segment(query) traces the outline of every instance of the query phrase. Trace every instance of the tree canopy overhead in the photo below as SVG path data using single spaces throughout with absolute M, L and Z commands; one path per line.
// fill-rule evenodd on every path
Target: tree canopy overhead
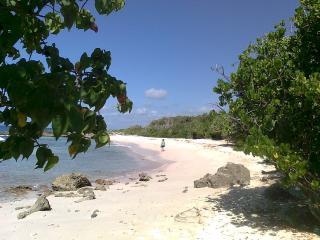
M 6 141 L 0 143 L 0 159 L 5 160 L 9 159 L 28 158 L 36 148 L 37 167 L 49 171 L 59 160 L 47 146 L 38 142 L 46 127 L 52 125 L 54 135 L 57 139 L 65 134 L 70 145 L 68 149 L 70 156 L 75 157 L 78 153 L 85 152 L 89 147 L 93 138 L 98 148 L 110 142 L 106 123 L 99 111 L 110 97 L 117 98 L 119 111 L 124 113 L 132 110 L 132 103 L 127 96 L 125 83 L 108 74 L 108 70 L 111 64 L 111 52 L 97 48 L 91 53 L 83 53 L 78 62 L 73 63 L 67 58 L 60 56 L 58 45 L 48 43 L 47 39 L 52 34 L 57 35 L 61 30 L 74 28 L 99 32 L 94 17 L 86 7 L 88 0 L 0 0 L 0 123 L 9 126 L 9 136 Z M 95 0 L 95 8 L 99 14 L 106 15 L 121 9 L 125 5 L 125 0 Z M 31 59 L 33 53 L 39 54 L 45 58 L 45 62 Z M 20 57 L 23 51 L 30 55 L 28 59 Z
M 300 0 L 301 5 L 296 9 L 295 14 L 292 20 L 295 29 L 288 31 L 284 22 L 278 25 L 274 31 L 261 38 L 257 39 L 256 43 L 250 45 L 239 57 L 240 62 L 236 72 L 232 73 L 230 79 L 220 79 L 214 91 L 220 95 L 220 104 L 229 106 L 236 140 L 238 144 L 243 145 L 246 152 L 264 157 L 269 160 L 286 176 L 285 181 L 288 184 L 298 185 L 309 198 L 314 206 L 312 210 L 320 220 L 320 88 L 320 0 Z

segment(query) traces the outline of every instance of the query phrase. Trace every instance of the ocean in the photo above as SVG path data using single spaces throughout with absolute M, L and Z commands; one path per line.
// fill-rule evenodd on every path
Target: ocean
M 0 200 L 7 199 L 9 196 L 6 190 L 10 187 L 21 185 L 29 185 L 35 187 L 43 185 L 50 186 L 53 180 L 58 176 L 73 172 L 82 173 L 88 176 L 91 181 L 100 178 L 119 178 L 128 174 L 141 171 L 144 171 L 158 167 L 160 164 L 142 159 L 144 158 L 133 151 L 132 147 L 113 144 L 98 149 L 94 149 L 94 143 L 86 153 L 79 154 L 75 159 L 71 159 L 68 153 L 66 138 L 61 138 L 57 141 L 51 137 L 43 137 L 39 142 L 48 144 L 54 153 L 59 156 L 60 160 L 58 164 L 49 171 L 45 172 L 41 169 L 35 169 L 35 165 L 36 161 L 35 152 L 27 159 L 15 161 L 14 159 L 7 160 L 0 163 Z

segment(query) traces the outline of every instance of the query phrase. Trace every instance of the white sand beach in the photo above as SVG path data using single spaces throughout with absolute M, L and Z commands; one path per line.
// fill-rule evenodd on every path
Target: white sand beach
M 133 151 L 137 151 L 147 160 L 157 160 L 162 159 L 170 162 L 148 173 L 153 178 L 149 181 L 136 183 L 136 180 L 127 180 L 113 185 L 106 191 L 95 191 L 96 199 L 75 203 L 77 198 L 59 198 L 52 195 L 48 197 L 52 210 L 34 213 L 21 220 L 17 219 L 16 207 L 32 205 L 36 199 L 28 199 L 20 201 L 5 203 L 0 203 L 0 240 L 21 239 L 57 239 L 61 240 L 96 239 L 200 239 L 320 239 L 316 234 L 302 231 L 284 225 L 272 220 L 268 211 L 255 212 L 255 208 L 264 206 L 262 194 L 264 187 L 271 183 L 261 181 L 262 175 L 261 171 L 273 170 L 272 166 L 265 165 L 261 159 L 246 155 L 235 151 L 223 141 L 201 140 L 166 139 L 166 147 L 164 152 L 159 151 L 161 139 L 131 136 L 117 136 L 112 136 L 112 141 L 123 145 L 131 144 Z M 251 174 L 251 183 L 248 187 L 231 189 L 193 188 L 193 181 L 202 177 L 207 173 L 214 173 L 227 162 L 240 163 L 249 169 Z M 96 218 L 91 218 L 91 214 L 95 209 L 99 210 Z M 157 181 L 165 178 L 169 178 L 164 181 Z

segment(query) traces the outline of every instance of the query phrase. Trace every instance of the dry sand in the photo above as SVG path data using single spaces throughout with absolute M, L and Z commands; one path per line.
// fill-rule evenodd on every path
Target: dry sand
M 160 139 L 131 136 L 113 136 L 112 141 L 133 146 L 132 149 L 143 155 L 145 160 L 163 161 L 167 163 L 161 167 L 149 173 L 153 178 L 148 182 L 138 183 L 129 180 L 113 185 L 106 191 L 95 191 L 96 199 L 75 204 L 76 198 L 59 198 L 52 196 L 47 197 L 53 210 L 46 212 L 36 212 L 21 220 L 16 219 L 18 212 L 15 208 L 21 206 L 32 205 L 35 199 L 29 199 L 7 203 L 0 203 L 0 239 L 6 240 L 13 239 L 76 239 L 211 239 L 320 239 L 317 235 L 292 228 L 280 221 L 276 221 L 270 209 L 264 210 L 263 190 L 269 183 L 261 181 L 261 170 L 272 170 L 273 168 L 264 164 L 261 159 L 246 155 L 241 152 L 235 152 L 223 141 L 201 140 L 166 139 L 166 148 L 165 152 L 160 151 Z M 240 163 L 246 166 L 251 172 L 251 185 L 245 188 L 221 189 L 202 188 L 198 189 L 193 188 L 193 181 L 208 173 L 215 173 L 218 168 L 226 164 L 227 162 Z M 99 210 L 96 218 L 90 218 L 95 209 Z M 166 177 L 169 179 L 162 182 L 157 181 Z

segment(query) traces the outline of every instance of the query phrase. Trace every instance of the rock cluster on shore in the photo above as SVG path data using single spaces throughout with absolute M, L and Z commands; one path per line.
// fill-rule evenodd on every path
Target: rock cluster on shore
M 32 186 L 24 185 L 18 185 L 20 186 L 12 187 L 9 188 L 5 191 L 12 194 L 13 194 L 17 196 L 23 195 L 31 191 L 32 191 Z
M 204 177 L 194 181 L 194 187 L 197 188 L 209 187 L 214 188 L 227 187 L 235 185 L 242 185 L 240 186 L 249 185 L 250 183 L 250 171 L 245 167 L 241 164 L 227 163 L 227 165 L 218 169 L 216 174 L 213 175 L 209 173 L 204 176 Z
M 55 191 L 74 191 L 82 187 L 91 186 L 91 183 L 87 177 L 81 174 L 73 173 L 72 174 L 68 174 L 60 176 L 55 179 L 52 184 L 52 189 Z

